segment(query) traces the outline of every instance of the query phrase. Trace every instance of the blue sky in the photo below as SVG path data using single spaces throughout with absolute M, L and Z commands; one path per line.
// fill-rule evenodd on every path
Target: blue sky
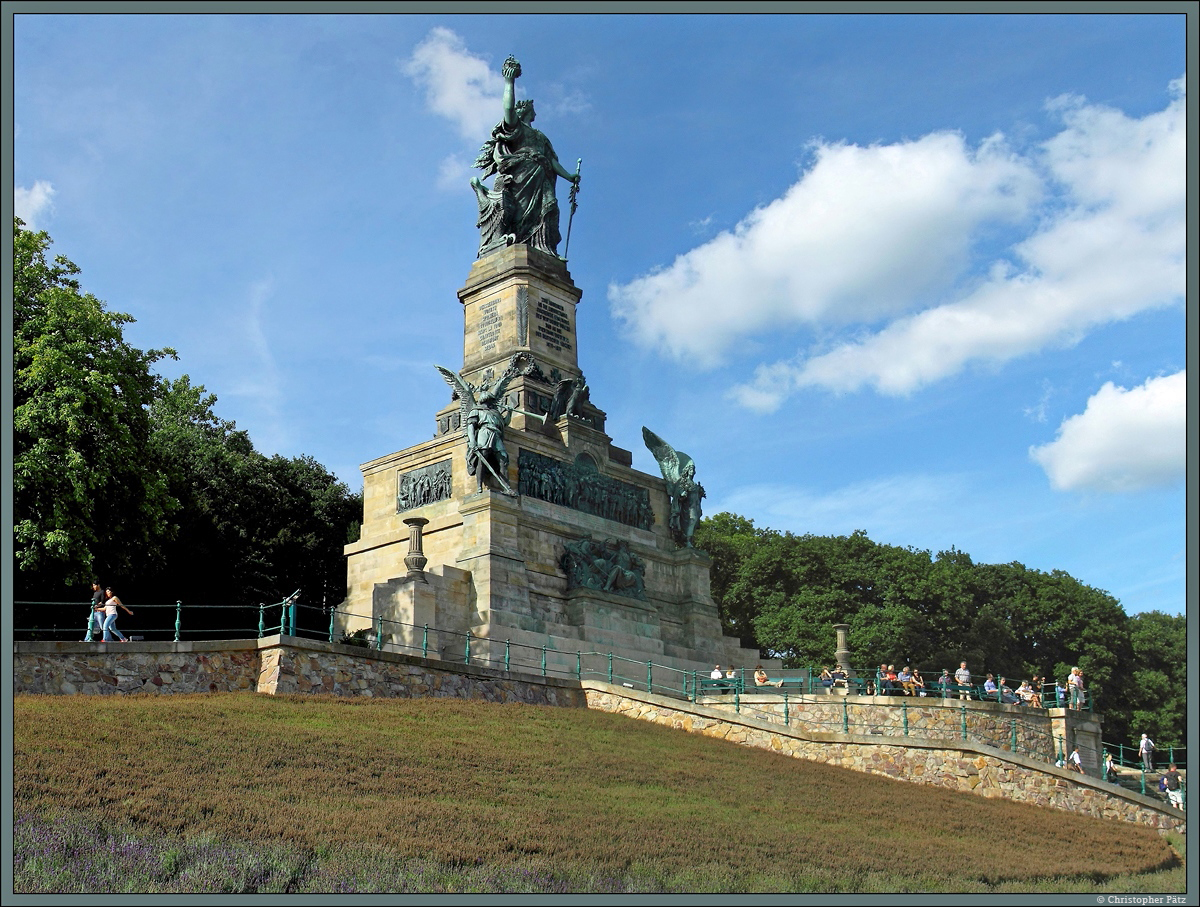
M 237 421 L 263 452 L 313 456 L 357 489 L 360 463 L 430 438 L 448 390 L 432 365 L 461 366 L 463 313 L 456 298 L 477 249 L 471 161 L 499 115 L 500 63 L 511 52 L 524 66 L 517 94 L 537 100 L 538 122 L 569 169 L 582 157 L 582 185 L 569 247 L 569 269 L 584 294 L 578 313 L 579 359 L 615 444 L 633 450 L 635 467 L 658 474 L 639 432 L 644 424 L 695 459 L 708 513 L 730 510 L 782 531 L 837 535 L 863 528 L 875 541 L 938 551 L 955 545 L 979 561 L 1063 570 L 1118 597 L 1128 610 L 1185 611 L 1185 25 L 1183 16 L 19 16 L 14 20 L 15 209 L 82 268 L 84 288 L 137 319 L 126 334 L 135 345 L 178 349 L 163 374 L 186 374 L 218 395 L 218 415 Z

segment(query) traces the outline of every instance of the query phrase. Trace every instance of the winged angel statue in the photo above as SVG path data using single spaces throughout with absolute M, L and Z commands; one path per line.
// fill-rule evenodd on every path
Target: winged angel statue
M 681 547 L 693 547 L 693 535 L 701 517 L 701 499 L 706 495 L 703 487 L 695 481 L 695 464 L 690 456 L 674 448 L 647 428 L 643 426 L 643 437 L 646 445 L 657 461 L 667 486 L 670 502 L 669 528 L 676 544 Z
M 516 496 L 506 478 L 509 459 L 503 438 L 504 430 L 516 409 L 501 402 L 511 380 L 528 369 L 532 361 L 526 352 L 514 355 L 501 377 L 489 386 L 486 381 L 481 388 L 477 388 L 457 374 L 441 366 L 435 366 L 460 402 L 462 419 L 467 441 L 466 459 L 468 474 L 477 477 L 479 491 L 483 490 L 485 472 L 490 475 L 489 486 L 507 495 Z

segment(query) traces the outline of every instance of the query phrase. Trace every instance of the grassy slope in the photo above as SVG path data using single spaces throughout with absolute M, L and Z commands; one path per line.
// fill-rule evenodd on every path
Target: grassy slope
M 731 890 L 1095 890 L 1097 881 L 1121 877 L 1116 890 L 1139 889 L 1135 877 L 1153 878 L 1157 889 L 1183 885 L 1177 857 L 1160 836 L 1150 830 L 882 779 L 694 736 L 603 713 L 446 700 L 351 700 L 321 697 L 267 697 L 247 695 L 153 697 L 17 697 L 14 706 L 14 805 L 17 816 L 66 818 L 170 841 L 221 841 L 346 863 L 345 854 L 365 852 L 445 867 L 541 867 L 585 889 L 602 876 L 638 887 Z

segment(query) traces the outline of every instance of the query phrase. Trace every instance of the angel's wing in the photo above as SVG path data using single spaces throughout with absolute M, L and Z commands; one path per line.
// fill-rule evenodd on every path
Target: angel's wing
M 464 423 L 469 410 L 476 402 L 469 385 L 456 373 L 439 365 L 434 365 L 446 382 L 455 392 L 459 400 Z
M 678 482 L 682 474 L 684 463 L 680 454 L 670 445 L 646 427 L 643 427 L 643 436 L 645 444 L 654 456 L 659 465 L 665 481 L 672 487 Z

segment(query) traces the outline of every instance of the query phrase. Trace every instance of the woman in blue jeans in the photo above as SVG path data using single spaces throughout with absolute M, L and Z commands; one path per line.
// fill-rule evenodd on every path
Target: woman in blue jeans
M 123 605 L 110 586 L 106 590 L 106 599 L 104 605 L 104 620 L 102 628 L 103 636 L 103 641 L 108 642 L 114 641 L 111 634 L 115 634 L 122 642 L 128 642 L 127 638 L 117 629 L 116 624 L 118 606 L 132 617 L 133 612 Z

